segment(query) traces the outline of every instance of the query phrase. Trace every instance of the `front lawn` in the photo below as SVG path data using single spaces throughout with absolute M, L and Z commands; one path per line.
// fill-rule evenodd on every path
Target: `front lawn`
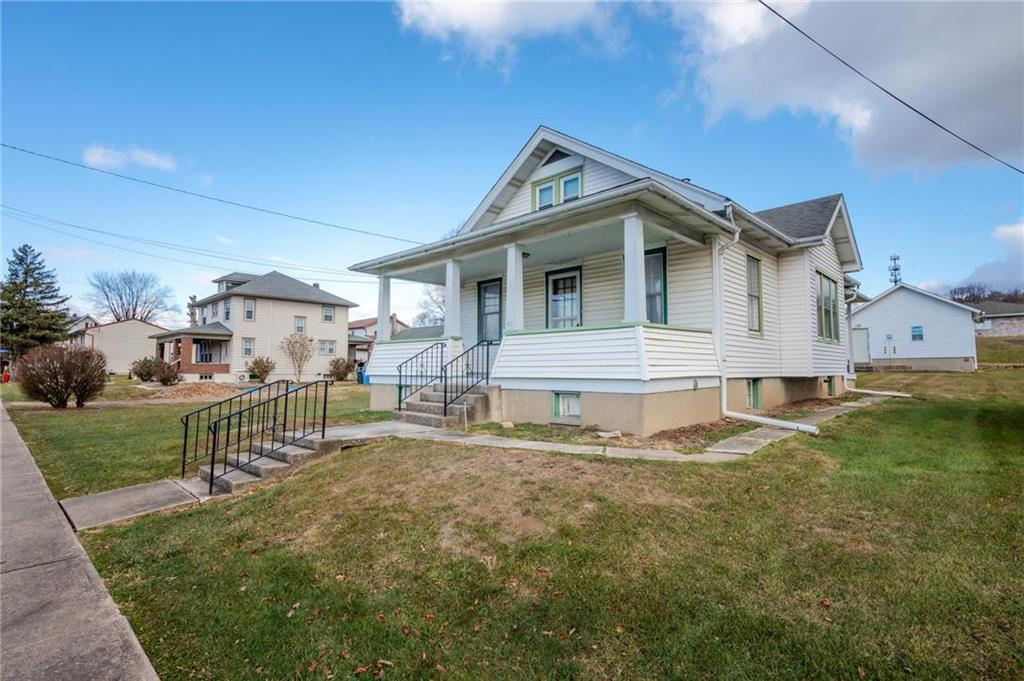
M 326 456 L 279 483 L 203 508 L 152 516 L 80 535 L 107 584 L 162 678 L 506 678 L 1020 678 L 1024 670 L 1024 447 L 1023 372 L 1001 378 L 987 372 L 974 376 L 942 375 L 955 386 L 885 373 L 867 379 L 878 387 L 923 387 L 917 400 L 892 400 L 827 423 L 818 438 L 798 434 L 738 463 L 716 465 L 639 462 L 395 440 Z
M 115 406 L 86 409 L 10 409 L 9 414 L 26 442 L 55 497 L 61 499 L 180 475 L 182 431 L 180 416 L 204 405 L 175 403 L 166 405 Z M 342 425 L 391 418 L 390 412 L 369 411 L 369 393 L 365 386 L 331 388 L 327 409 L 327 425 Z
M 155 396 L 154 391 L 139 387 L 140 383 L 137 379 L 130 379 L 122 375 L 117 375 L 110 378 L 98 400 L 124 400 L 150 398 Z M 7 402 L 19 402 L 28 401 L 27 397 L 23 394 L 18 383 L 13 381 L 5 384 L 0 384 L 0 400 Z

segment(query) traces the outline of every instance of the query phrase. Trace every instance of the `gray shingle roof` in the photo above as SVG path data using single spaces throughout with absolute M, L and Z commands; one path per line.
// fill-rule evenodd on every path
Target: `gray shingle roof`
M 247 282 L 259 277 L 261 275 L 239 272 L 233 272 L 217 278 L 218 279 L 211 280 L 216 283 L 221 281 L 242 282 Z
M 149 338 L 158 339 L 172 338 L 179 336 L 194 336 L 230 338 L 233 332 L 221 322 L 213 322 L 207 324 L 163 332 L 149 336 Z
M 437 325 L 435 326 L 411 327 L 400 331 L 392 335 L 392 340 L 413 340 L 424 339 L 441 338 L 444 333 L 444 325 Z
M 842 193 L 827 196 L 768 209 L 757 211 L 756 215 L 786 235 L 797 239 L 823 236 L 835 212 L 837 205 L 842 198 Z
M 968 303 L 973 307 L 977 308 L 983 312 L 988 316 L 999 315 L 1024 315 L 1024 304 L 998 301 L 979 301 Z
M 248 282 L 225 291 L 207 297 L 196 302 L 199 306 L 231 296 L 242 296 L 259 297 L 310 303 L 316 303 L 349 307 L 355 307 L 357 304 L 276 271 L 272 271 Z

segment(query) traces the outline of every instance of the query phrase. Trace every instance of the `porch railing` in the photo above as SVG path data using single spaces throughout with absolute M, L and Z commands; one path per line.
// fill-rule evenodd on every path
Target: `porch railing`
M 444 403 L 443 414 L 447 417 L 449 408 L 457 400 L 475 387 L 483 383 L 489 383 L 491 366 L 491 349 L 498 341 L 486 340 L 479 342 L 445 364 L 441 372 L 444 389 Z
M 182 447 L 181 477 L 185 477 L 188 466 L 208 457 L 210 443 L 209 426 L 215 421 L 227 414 L 231 414 L 273 398 L 279 395 L 289 387 L 291 380 L 279 380 L 274 382 L 244 391 L 235 396 L 190 412 L 180 418 L 184 429 Z
M 446 342 L 436 342 L 398 365 L 398 409 L 402 410 L 402 405 L 414 394 L 426 387 L 442 380 L 447 346 Z
M 329 382 L 322 380 L 294 387 L 288 387 L 277 395 L 245 407 L 215 420 L 208 425 L 209 441 L 208 459 L 210 467 L 209 490 L 212 496 L 216 480 L 246 465 L 271 455 L 281 449 L 318 433 L 322 439 L 325 435 L 327 402 Z

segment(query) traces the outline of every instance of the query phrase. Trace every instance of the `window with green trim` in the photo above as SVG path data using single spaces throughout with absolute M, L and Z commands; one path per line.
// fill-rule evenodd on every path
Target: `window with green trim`
M 567 419 L 578 420 L 581 415 L 580 393 L 576 392 L 553 392 L 552 414 L 554 418 L 566 420 Z
M 819 272 L 818 277 L 817 309 L 818 337 L 825 340 L 834 341 L 839 341 L 839 316 L 838 285 L 836 281 Z
M 538 209 L 551 208 L 555 202 L 555 184 L 552 182 L 540 185 L 536 189 L 536 205 Z
M 582 325 L 582 282 L 581 269 L 577 268 L 556 271 L 547 273 L 547 328 L 570 328 Z
M 571 201 L 580 198 L 581 182 L 581 177 L 579 171 L 570 175 L 560 177 L 561 187 L 561 196 L 563 202 Z
M 477 292 L 478 334 L 478 341 L 490 340 L 497 341 L 501 339 L 502 329 L 502 312 L 501 308 L 502 288 L 502 279 L 478 282 Z
M 757 333 L 763 332 L 763 321 L 762 278 L 761 261 L 753 256 L 747 256 L 747 291 L 748 313 L 748 330 Z
M 558 204 L 578 199 L 582 196 L 583 189 L 582 166 L 578 166 L 566 171 L 536 180 L 532 182 L 532 196 L 531 200 L 533 210 L 540 210 L 553 207 Z
M 666 260 L 666 248 L 650 249 L 645 252 L 645 272 L 646 306 L 647 320 L 654 323 L 667 323 Z
M 750 409 L 761 409 L 761 393 L 762 379 L 758 378 L 747 379 L 746 383 L 747 391 L 747 407 Z

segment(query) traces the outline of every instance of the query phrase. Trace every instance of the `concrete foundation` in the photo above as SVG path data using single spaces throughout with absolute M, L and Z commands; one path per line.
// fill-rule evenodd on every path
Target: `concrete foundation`
M 392 384 L 370 384 L 370 410 L 389 410 L 397 408 L 398 389 L 396 385 Z
M 728 379 L 728 410 L 744 413 L 758 413 L 762 411 L 774 409 L 788 403 L 811 399 L 824 399 L 829 397 L 826 377 L 789 378 L 767 377 L 761 379 L 761 409 L 751 409 L 747 407 L 747 387 L 745 378 Z M 832 376 L 834 388 L 833 397 L 840 397 L 845 390 L 842 375 Z
M 872 359 L 872 369 L 876 371 L 927 371 L 950 372 L 974 372 L 977 368 L 976 358 L 972 357 L 952 357 L 948 358 L 914 358 Z

